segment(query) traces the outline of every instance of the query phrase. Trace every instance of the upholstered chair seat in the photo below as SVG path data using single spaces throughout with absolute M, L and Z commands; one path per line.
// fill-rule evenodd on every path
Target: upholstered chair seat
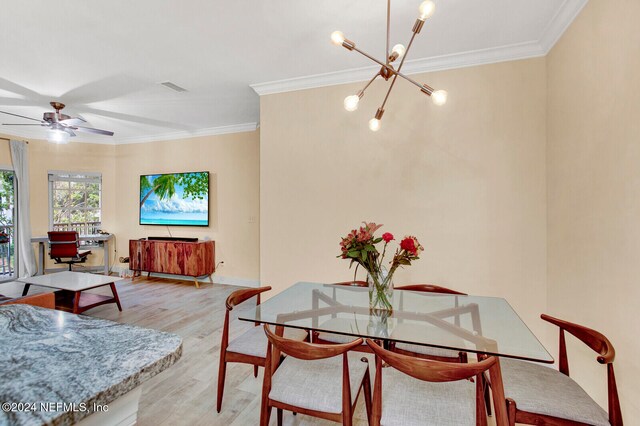
M 343 359 L 341 355 L 329 358 L 314 360 L 303 360 L 288 356 L 280 365 L 272 377 L 272 385 L 268 398 L 282 403 L 311 410 L 329 413 L 341 413 L 343 409 L 342 404 L 342 389 Z M 365 373 L 369 364 L 360 360 L 362 356 L 351 352 L 348 356 L 349 362 L 349 373 L 352 404 L 356 401 Z
M 476 386 L 468 380 L 444 383 L 436 383 L 417 380 L 393 368 L 382 368 L 383 391 L 382 396 L 382 412 L 381 425 L 386 426 L 424 426 L 428 425 L 447 426 L 476 426 Z
M 519 410 L 530 412 L 597 426 L 610 425 L 607 412 L 602 408 L 570 377 L 554 369 L 543 365 L 509 359 L 501 359 L 501 365 L 505 396 L 516 401 Z
M 486 426 L 486 407 L 484 401 L 484 382 L 478 379 L 487 373 L 490 377 L 495 411 L 494 419 L 497 426 L 508 426 L 508 420 L 501 377 L 498 357 L 488 357 L 476 363 L 456 363 L 436 361 L 402 354 L 384 349 L 378 344 L 368 339 L 366 342 L 376 356 L 376 370 L 373 397 L 373 424 L 387 426 Z
M 266 336 L 262 327 L 255 326 L 234 339 L 230 342 L 227 348 L 227 352 L 237 353 L 262 358 L 266 358 L 266 356 L 268 341 Z M 307 337 L 307 332 L 304 330 L 292 328 L 285 328 L 284 333 L 284 337 L 291 340 L 304 341 Z

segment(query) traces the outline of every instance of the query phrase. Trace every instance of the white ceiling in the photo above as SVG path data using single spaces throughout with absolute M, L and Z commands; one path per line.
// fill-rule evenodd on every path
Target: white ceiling
M 382 59 L 384 55 L 386 2 L 382 0 L 320 0 L 312 1 L 289 0 L 86 0 L 28 1 L 0 0 L 0 110 L 40 118 L 52 99 L 67 104 L 66 114 L 83 116 L 94 127 L 115 131 L 115 137 L 79 135 L 75 140 L 106 143 L 126 143 L 254 129 L 259 119 L 259 101 L 256 92 L 267 93 L 366 79 L 370 60 L 329 43 L 329 34 L 339 28 L 362 49 Z M 406 70 L 413 72 L 544 55 L 580 10 L 587 0 L 436 0 L 436 11 L 413 45 Z M 407 43 L 420 0 L 392 0 L 392 43 Z M 45 129 L 2 127 L 0 132 L 29 137 L 44 137 Z M 178 94 L 158 84 L 169 80 L 189 91 Z M 24 123 L 28 121 L 0 114 L 0 123 Z

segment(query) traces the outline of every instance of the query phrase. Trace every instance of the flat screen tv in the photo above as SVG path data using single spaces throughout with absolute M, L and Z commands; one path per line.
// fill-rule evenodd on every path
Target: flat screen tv
M 140 225 L 191 226 L 209 226 L 209 172 L 187 172 L 183 173 L 144 175 L 140 176 L 139 221 Z

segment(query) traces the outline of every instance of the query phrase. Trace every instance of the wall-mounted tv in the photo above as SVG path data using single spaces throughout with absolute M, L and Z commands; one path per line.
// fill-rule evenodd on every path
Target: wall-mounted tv
M 140 176 L 139 221 L 140 225 L 191 226 L 209 226 L 209 172 L 189 172 L 183 173 L 144 175 Z

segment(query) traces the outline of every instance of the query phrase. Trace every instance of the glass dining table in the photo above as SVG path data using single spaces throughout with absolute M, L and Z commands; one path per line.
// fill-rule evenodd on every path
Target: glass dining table
M 554 359 L 504 298 L 477 296 L 456 295 L 399 290 L 393 292 L 393 311 L 370 311 L 368 289 L 363 287 L 303 282 L 299 282 L 255 307 L 238 312 L 238 319 L 258 323 L 274 325 L 278 334 L 285 327 L 290 327 L 349 336 L 367 338 L 381 341 L 386 345 L 392 342 L 405 343 L 486 355 L 492 355 L 545 363 L 553 363 Z

